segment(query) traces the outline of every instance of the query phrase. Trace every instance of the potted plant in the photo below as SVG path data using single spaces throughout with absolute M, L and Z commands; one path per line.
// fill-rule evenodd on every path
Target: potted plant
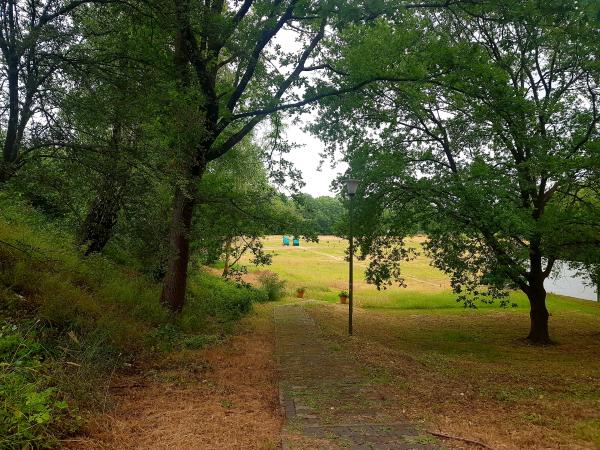
M 344 290 L 339 293 L 340 302 L 343 304 L 346 304 L 348 299 L 348 292 Z
M 296 297 L 299 298 L 304 298 L 304 294 L 306 289 L 305 287 L 298 287 L 296 291 Z

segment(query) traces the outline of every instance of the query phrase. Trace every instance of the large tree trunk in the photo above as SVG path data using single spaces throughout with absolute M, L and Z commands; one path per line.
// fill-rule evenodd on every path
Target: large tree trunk
M 530 304 L 530 332 L 527 339 L 533 343 L 540 344 L 550 344 L 551 342 L 549 335 L 548 323 L 549 315 L 546 305 L 546 292 L 543 286 L 543 280 L 541 285 L 533 287 L 528 293 L 528 297 Z
M 130 174 L 130 168 L 123 159 L 121 153 L 123 126 L 116 118 L 113 124 L 111 142 L 112 154 L 108 172 L 89 209 L 86 218 L 78 231 L 78 244 L 85 246 L 85 255 L 101 251 L 112 237 L 115 225 L 116 225 Z
M 85 255 L 101 251 L 112 237 L 121 207 L 122 199 L 124 190 L 124 186 L 117 182 L 107 180 L 98 193 L 90 206 L 87 216 L 79 230 L 78 237 L 78 244 L 85 246 Z
M 172 216 L 169 233 L 169 258 L 160 299 L 161 303 L 175 313 L 180 313 L 184 306 L 187 281 L 187 271 L 190 253 L 190 236 L 193 214 L 196 203 L 196 190 L 206 168 L 206 154 L 211 145 L 214 138 L 213 133 L 217 122 L 216 117 L 208 113 L 205 139 L 195 148 L 195 154 L 189 171 L 185 174 L 187 182 L 184 190 L 181 186 L 176 187 L 173 203 Z M 190 83 L 189 59 L 186 50 L 186 41 L 185 34 L 190 32 L 188 19 L 184 2 L 176 1 L 177 30 L 175 38 L 174 65 L 178 75 L 181 93 L 187 93 Z M 216 78 L 212 78 L 213 88 Z
M 12 176 L 13 170 L 13 166 L 18 157 L 18 135 L 19 103 L 18 88 L 19 90 L 18 65 L 18 61 L 13 58 L 9 58 L 7 62 L 8 67 L 7 72 L 9 97 L 8 106 L 8 120 L 5 138 L 3 148 L 3 157 L 0 163 L 0 183 L 6 182 Z
M 200 181 L 204 172 L 205 164 L 194 167 L 187 192 L 179 187 L 175 191 L 169 237 L 169 258 L 160 300 L 162 304 L 175 313 L 180 313 L 184 306 L 187 281 L 187 271 L 190 253 L 190 235 L 194 208 L 196 203 L 196 186 Z
M 550 344 L 551 342 L 549 335 L 548 324 L 549 313 L 546 307 L 546 291 L 544 287 L 544 281 L 548 274 L 543 268 L 543 259 L 540 250 L 540 241 L 539 236 L 535 235 L 531 238 L 530 247 L 530 269 L 528 277 L 529 285 L 525 292 L 528 297 L 530 304 L 530 332 L 527 338 L 530 342 L 537 344 Z M 546 269 L 551 269 L 552 263 Z

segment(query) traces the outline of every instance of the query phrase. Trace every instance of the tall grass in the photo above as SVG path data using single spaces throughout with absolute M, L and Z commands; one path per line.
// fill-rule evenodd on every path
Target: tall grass
M 160 285 L 142 274 L 119 265 L 101 254 L 83 258 L 72 243 L 72 236 L 58 224 L 52 224 L 30 207 L 9 201 L 0 194 L 0 362 L 0 448 L 13 448 L 52 446 L 60 436 L 73 432 L 80 423 L 78 409 L 106 408 L 106 389 L 114 372 L 125 366 L 136 366 L 140 360 L 150 360 L 159 353 L 186 346 L 196 348 L 215 341 L 214 337 L 228 333 L 239 318 L 250 310 L 253 301 L 263 300 L 266 294 L 253 288 L 242 288 L 196 269 L 190 276 L 187 304 L 180 316 L 174 317 L 158 303 Z
M 266 292 L 267 299 L 270 301 L 275 301 L 279 300 L 283 298 L 285 294 L 285 289 L 286 283 L 284 280 L 280 280 L 278 275 L 275 273 L 270 271 L 266 271 L 261 273 L 258 279 L 262 289 Z

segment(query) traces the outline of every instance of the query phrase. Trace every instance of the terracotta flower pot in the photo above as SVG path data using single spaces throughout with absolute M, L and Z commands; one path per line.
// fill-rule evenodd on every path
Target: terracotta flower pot
M 348 299 L 348 297 L 346 296 L 339 296 L 341 304 L 346 304 Z

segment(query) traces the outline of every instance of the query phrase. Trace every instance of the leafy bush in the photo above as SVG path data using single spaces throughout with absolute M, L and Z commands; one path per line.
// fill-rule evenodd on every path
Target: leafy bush
M 258 278 L 262 288 L 265 292 L 268 301 L 275 301 L 279 300 L 284 297 L 285 291 L 285 281 L 280 279 L 276 273 L 269 271 L 265 271 Z
M 188 333 L 209 330 L 216 324 L 225 325 L 230 324 L 249 312 L 254 301 L 263 301 L 265 296 L 264 292 L 248 286 L 242 286 L 204 272 L 198 272 L 188 281 L 188 298 L 182 314 L 180 324 L 183 330 Z

